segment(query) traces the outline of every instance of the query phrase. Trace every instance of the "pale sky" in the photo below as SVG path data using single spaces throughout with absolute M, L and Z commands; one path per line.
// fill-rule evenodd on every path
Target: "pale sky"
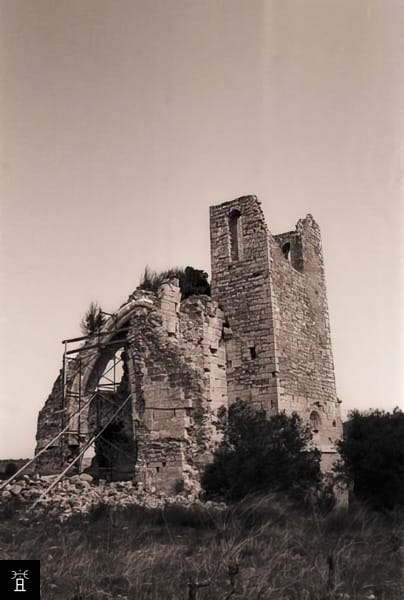
M 79 323 L 91 300 L 97 300 L 107 312 L 116 310 L 133 291 L 146 264 L 156 269 L 187 264 L 210 271 L 208 207 L 248 193 L 260 197 L 269 227 L 274 234 L 293 229 L 298 219 L 311 212 L 322 230 L 337 386 L 344 410 L 404 407 L 401 339 L 403 332 L 403 208 L 404 2 L 398 0 L 5 0 L 1 2 L 1 337 L 0 458 L 32 456 L 34 448 L 37 415 L 49 393 L 62 362 L 62 339 L 80 334 Z

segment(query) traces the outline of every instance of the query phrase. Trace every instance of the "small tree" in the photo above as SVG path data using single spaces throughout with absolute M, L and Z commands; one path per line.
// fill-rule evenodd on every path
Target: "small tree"
M 104 323 L 105 319 L 100 306 L 95 302 L 91 302 L 91 303 L 81 322 L 81 330 L 84 335 L 91 335 L 99 331 Z
M 266 493 L 276 491 L 285 492 L 291 497 L 301 499 L 311 491 L 320 489 L 322 478 L 320 467 L 320 452 L 311 443 L 312 437 L 309 427 L 304 425 L 300 417 L 295 413 L 288 417 L 284 412 L 267 419 L 264 412 L 255 410 L 252 406 L 242 401 L 237 401 L 226 411 L 222 409 L 219 415 L 218 428 L 223 432 L 223 440 L 214 455 L 214 462 L 208 465 L 202 479 L 202 485 L 209 496 L 221 496 L 229 500 L 238 500 L 250 493 Z
M 376 508 L 385 508 L 390 509 L 399 504 L 404 505 L 404 413 L 397 408 L 391 413 L 379 410 L 361 412 L 356 410 L 349 413 L 347 422 L 345 426 L 344 438 L 338 442 L 338 448 L 341 458 L 335 469 L 339 477 L 351 483 L 354 496 L 358 499 L 369 503 Z

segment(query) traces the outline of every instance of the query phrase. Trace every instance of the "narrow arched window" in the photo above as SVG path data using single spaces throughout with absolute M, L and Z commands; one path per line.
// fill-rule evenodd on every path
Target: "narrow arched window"
M 291 246 L 290 242 L 288 242 L 282 245 L 282 251 L 284 255 L 285 258 L 290 262 L 291 262 Z
M 238 261 L 241 257 L 241 213 L 235 209 L 230 213 L 229 220 L 230 246 L 230 256 L 232 261 Z
M 310 415 L 310 425 L 313 432 L 314 433 L 318 433 L 320 429 L 321 425 L 321 420 L 320 416 L 316 411 L 312 411 Z

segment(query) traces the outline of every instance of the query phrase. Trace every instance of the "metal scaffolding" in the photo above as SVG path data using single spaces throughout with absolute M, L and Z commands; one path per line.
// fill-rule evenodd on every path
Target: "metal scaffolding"
M 124 407 L 131 398 L 132 394 L 129 394 L 122 402 L 118 408 L 108 420 L 104 426 L 85 444 L 78 454 L 73 460 L 57 477 L 48 487 L 42 495 L 35 501 L 30 510 L 32 510 L 40 501 L 45 499 L 48 494 L 63 478 L 68 472 L 75 463 L 80 461 L 86 451 L 102 434 L 106 429 L 111 422 L 115 419 L 118 414 Z
M 78 453 L 58 477 L 57 482 L 78 462 L 80 471 L 80 461 L 86 451 L 102 434 L 131 398 L 131 394 L 128 395 L 118 408 L 103 426 L 97 425 L 97 431 L 90 440 L 86 441 L 87 435 L 81 431 L 82 415 L 94 399 L 102 397 L 107 400 L 111 400 L 107 392 L 117 392 L 120 384 L 117 377 L 119 371 L 118 367 L 123 366 L 123 358 L 114 354 L 101 375 L 95 388 L 87 399 L 83 387 L 83 364 L 82 353 L 94 349 L 102 350 L 106 348 L 114 346 L 118 349 L 125 345 L 125 338 L 105 341 L 106 336 L 114 336 L 129 331 L 128 326 L 110 331 L 103 332 L 99 331 L 91 335 L 82 336 L 63 340 L 64 350 L 63 355 L 62 374 L 61 407 L 57 412 L 61 414 L 61 425 L 60 430 L 54 437 L 14 474 L 0 485 L 0 491 L 20 475 L 43 454 L 58 443 L 60 448 L 62 464 L 65 464 L 66 436 L 73 436 L 77 442 Z M 71 385 L 78 377 L 78 388 L 73 390 Z M 76 410 L 67 415 L 68 408 L 76 404 Z
M 62 464 L 65 462 L 66 436 L 72 436 L 76 439 L 79 449 L 87 436 L 82 433 L 81 420 L 81 407 L 85 401 L 86 390 L 83 389 L 83 362 L 82 353 L 94 349 L 102 350 L 106 348 L 116 347 L 117 349 L 124 343 L 122 339 L 104 342 L 105 337 L 128 332 L 128 326 L 104 333 L 99 331 L 91 335 L 62 340 L 64 347 L 62 373 L 62 395 L 61 418 L 61 428 L 65 429 L 66 413 L 69 407 L 77 405 L 77 428 L 73 430 L 67 430 L 60 439 L 60 445 Z M 118 357 L 115 353 L 100 376 L 92 395 L 93 397 L 103 397 L 109 401 L 108 392 L 117 392 L 120 382 L 116 377 L 123 364 L 122 355 Z M 74 381 L 78 381 L 78 386 L 72 387 Z

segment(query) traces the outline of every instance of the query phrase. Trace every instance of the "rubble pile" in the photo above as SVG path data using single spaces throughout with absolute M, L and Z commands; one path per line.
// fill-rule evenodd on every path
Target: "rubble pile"
M 63 521 L 74 515 L 87 513 L 101 505 L 106 505 L 116 507 L 126 507 L 134 505 L 152 509 L 159 508 L 174 504 L 185 506 L 189 506 L 202 503 L 194 494 L 169 496 L 161 492 L 156 492 L 155 488 L 145 490 L 142 484 L 137 484 L 131 481 L 109 482 L 101 480 L 95 484 L 91 475 L 85 473 L 65 478 L 60 482 L 44 496 L 46 491 L 57 476 L 24 475 L 21 479 L 7 484 L 0 494 L 0 506 L 5 507 L 10 503 L 18 499 L 25 517 L 30 514 L 37 515 L 47 513 Z M 203 504 L 207 507 L 224 508 L 226 505 L 219 503 L 207 502 Z M 35 505 L 31 514 L 26 511 Z

